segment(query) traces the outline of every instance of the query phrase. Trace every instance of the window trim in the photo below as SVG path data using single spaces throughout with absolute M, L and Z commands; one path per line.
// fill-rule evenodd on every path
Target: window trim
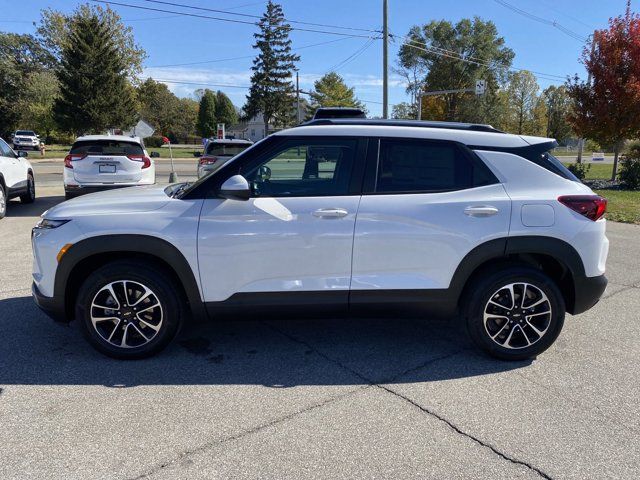
M 423 194 L 444 193 L 468 190 L 501 183 L 500 181 L 479 156 L 463 143 L 449 140 L 427 139 L 412 137 L 374 137 L 369 140 L 377 142 L 375 157 L 372 155 L 367 155 L 367 172 L 365 175 L 365 185 L 362 192 L 363 195 L 400 195 Z M 386 140 L 397 141 L 417 142 L 435 145 L 443 145 L 452 146 L 468 160 L 474 168 L 478 168 L 483 171 L 489 180 L 489 182 L 483 185 L 474 185 L 464 188 L 438 189 L 418 190 L 383 192 L 377 191 L 377 183 L 381 160 L 380 158 L 382 142 Z
M 258 162 L 262 159 L 273 154 L 283 147 L 282 145 L 292 140 L 303 142 L 338 142 L 342 140 L 356 140 L 356 149 L 354 159 L 350 174 L 347 193 L 342 194 L 285 196 L 279 197 L 250 197 L 254 198 L 300 198 L 348 196 L 361 195 L 365 168 L 365 160 L 368 150 L 368 137 L 353 135 L 273 135 L 264 139 L 261 143 L 257 143 L 245 150 L 218 170 L 206 177 L 206 181 L 198 185 L 183 196 L 182 199 L 189 199 L 218 198 L 217 193 L 224 182 L 233 175 L 241 174 L 243 168 L 249 163 Z

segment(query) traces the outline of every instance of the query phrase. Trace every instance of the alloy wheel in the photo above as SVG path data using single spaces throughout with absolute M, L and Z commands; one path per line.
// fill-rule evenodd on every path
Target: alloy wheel
M 6 198 L 4 193 L 4 189 L 0 186 L 0 217 L 2 217 L 6 210 Z
M 485 306 L 484 313 L 484 327 L 491 340 L 503 348 L 512 349 L 521 349 L 529 347 L 539 342 L 548 330 L 551 323 L 552 313 L 551 304 L 546 294 L 538 287 L 530 283 L 519 282 L 511 283 L 500 288 L 492 294 Z
M 163 322 L 163 309 L 158 297 L 151 289 L 139 282 L 128 280 L 119 280 L 107 284 L 98 291 L 92 300 L 90 317 L 94 329 L 103 340 L 119 348 L 134 348 L 143 346 L 153 340 L 161 329 Z

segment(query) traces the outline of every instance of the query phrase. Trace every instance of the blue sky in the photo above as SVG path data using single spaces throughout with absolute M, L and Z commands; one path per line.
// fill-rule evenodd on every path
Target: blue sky
M 254 26 L 181 16 L 117 6 L 112 6 L 133 29 L 137 42 L 148 52 L 144 73 L 158 79 L 207 84 L 249 85 Z M 389 0 L 389 31 L 398 35 L 405 35 L 411 26 L 441 19 L 456 22 L 462 18 L 477 16 L 494 21 L 506 44 L 516 52 L 514 66 L 553 75 L 584 74 L 578 60 L 582 47 L 582 43 L 552 26 L 542 24 L 508 9 L 495 0 Z M 298 48 L 325 42 L 331 43 L 299 49 L 301 88 L 309 90 L 314 81 L 334 67 L 356 91 L 358 97 L 365 100 L 372 115 L 380 115 L 382 94 L 381 69 L 382 45 L 380 39 L 372 42 L 365 38 L 349 38 L 313 32 L 293 31 L 293 47 Z M 509 4 L 531 14 L 553 21 L 583 37 L 588 36 L 595 28 L 606 27 L 608 18 L 624 12 L 626 0 L 504 0 Z M 370 29 L 381 28 L 381 0 L 280 0 L 287 18 L 293 20 Z M 31 34 L 35 29 L 30 22 L 39 20 L 39 10 L 49 7 L 71 12 L 79 2 L 71 0 L 0 0 L 0 30 Z M 232 11 L 238 13 L 259 15 L 263 12 L 265 3 L 248 0 L 166 0 L 177 3 Z M 149 3 L 143 0 L 113 0 L 119 2 L 160 9 L 189 11 L 206 15 L 247 20 L 251 19 Z M 390 100 L 392 104 L 408 100 L 402 79 L 391 72 Z M 226 92 L 239 107 L 243 104 L 246 92 L 244 88 L 216 87 Z M 184 83 L 168 83 L 173 92 L 181 96 L 187 96 L 200 86 Z M 394 66 L 397 56 L 398 44 L 390 44 L 390 65 Z M 563 81 L 538 78 L 541 88 Z M 216 62 L 168 67 L 164 65 L 211 61 L 224 60 Z M 637 12 L 640 0 L 632 0 L 632 8 Z M 367 35 L 364 31 L 348 32 Z M 223 60 L 246 56 L 250 58 Z

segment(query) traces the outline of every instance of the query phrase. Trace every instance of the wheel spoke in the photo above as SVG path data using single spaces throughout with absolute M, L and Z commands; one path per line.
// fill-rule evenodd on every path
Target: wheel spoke
M 537 316 L 546 315 L 552 313 L 550 312 L 552 311 L 548 310 L 544 312 L 535 313 L 526 315 L 527 318 L 529 318 Z
M 109 292 L 114 300 L 116 301 L 118 311 L 121 307 L 121 304 L 113 288 L 113 283 L 105 287 Z
M 524 308 L 524 304 L 526 299 L 526 295 L 528 284 L 524 283 L 523 286 L 523 290 L 522 295 L 520 308 Z
M 127 324 L 124 328 L 123 335 L 120 345 L 122 347 L 127 347 L 126 341 L 127 337 L 128 329 L 131 324 Z
M 131 323 L 130 325 L 144 338 L 147 343 L 150 339 L 145 335 L 144 334 L 135 324 Z
M 138 317 L 138 319 L 141 323 L 157 332 L 160 328 L 160 325 L 154 325 Z
M 134 307 L 141 303 L 143 301 L 151 295 L 154 293 L 149 289 L 145 287 L 144 286 L 145 290 L 143 294 L 140 298 L 135 301 L 135 303 L 131 304 L 130 305 Z
M 111 333 L 107 340 L 108 340 L 110 343 L 115 333 L 119 328 L 121 324 L 121 322 L 122 321 L 118 320 Z
M 124 294 L 125 300 L 126 305 L 131 305 L 128 294 L 127 283 L 125 280 L 123 283 Z
M 139 316 L 139 314 L 157 307 L 160 305 L 159 302 L 154 303 L 154 304 L 144 308 L 144 309 L 138 311 L 137 313 Z
M 525 320 L 527 325 L 534 330 L 534 331 L 540 338 L 544 333 L 545 332 L 540 330 L 530 322 L 528 317 L 526 317 Z
M 508 326 L 509 322 L 507 321 L 500 329 L 496 334 L 491 337 L 494 340 L 502 333 L 504 329 Z
M 522 327 L 523 326 L 518 325 L 518 327 L 524 336 L 526 341 L 527 341 L 527 346 L 530 346 L 532 343 L 527 335 L 525 331 Z
M 507 311 L 510 311 L 511 309 L 500 304 L 492 300 L 489 300 L 489 303 L 493 305 L 503 309 Z
M 508 336 L 504 342 L 501 344 L 504 346 L 506 346 L 510 348 L 510 342 L 513 335 L 515 331 L 515 328 L 512 328 Z

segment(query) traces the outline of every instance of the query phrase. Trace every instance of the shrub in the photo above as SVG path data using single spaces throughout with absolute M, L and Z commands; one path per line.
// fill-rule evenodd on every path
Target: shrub
M 162 136 L 151 136 L 144 139 L 144 143 L 146 147 L 153 148 L 158 148 L 162 146 L 163 144 Z
M 640 148 L 636 148 L 631 150 L 629 154 L 625 156 L 621 159 L 620 168 L 618 175 L 618 178 L 624 187 L 631 190 L 640 190 Z
M 583 162 L 581 163 L 574 163 L 569 165 L 568 168 L 578 179 L 583 180 L 585 179 L 587 174 L 591 167 L 591 164 Z

